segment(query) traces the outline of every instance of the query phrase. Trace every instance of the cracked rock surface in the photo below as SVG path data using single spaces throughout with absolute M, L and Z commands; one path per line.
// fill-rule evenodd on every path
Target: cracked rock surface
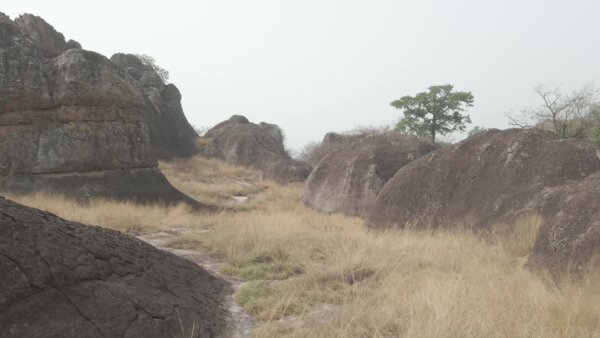
M 157 249 L 139 240 L 116 231 L 66 221 L 53 215 L 0 198 L 0 337 L 160 337 L 191 336 L 198 337 L 217 337 L 225 330 L 228 314 L 224 304 L 224 294 L 232 291 L 230 285 L 212 276 L 197 265 L 169 253 Z

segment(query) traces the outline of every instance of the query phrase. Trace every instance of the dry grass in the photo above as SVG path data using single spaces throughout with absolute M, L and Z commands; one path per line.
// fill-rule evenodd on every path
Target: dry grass
M 197 216 L 193 214 L 187 205 L 181 205 L 169 207 L 154 205 L 141 205 L 130 202 L 115 201 L 99 199 L 89 204 L 82 204 L 64 197 L 45 193 L 39 193 L 25 196 L 9 195 L 5 197 L 22 204 L 47 211 L 69 220 L 86 224 L 99 225 L 134 235 L 168 229 L 189 228 L 198 224 Z
M 51 210 L 63 217 L 132 231 L 154 231 L 176 227 L 203 230 L 176 238 L 170 245 L 208 251 L 225 262 L 222 272 L 252 280 L 238 294 L 237 301 L 260 321 L 254 336 L 261 337 L 600 337 L 600 274 L 594 271 L 578 281 L 565 280 L 558 286 L 549 279 L 524 270 L 522 265 L 531 248 L 540 219 L 535 217 L 524 219 L 513 227 L 499 228 L 492 240 L 482 240 L 467 231 L 395 231 L 377 232 L 365 230 L 361 219 L 320 213 L 307 208 L 301 202 L 301 185 L 282 186 L 261 180 L 254 172 L 203 159 L 193 159 L 188 162 L 162 163 L 162 167 L 171 181 L 195 197 L 227 204 L 227 194 L 243 192 L 249 197 L 246 210 L 208 215 L 195 215 L 182 208 L 164 209 L 103 201 L 83 208 L 61 199 L 20 198 L 20 202 Z M 211 193 L 212 184 L 231 188 L 222 192 Z
M 232 196 L 251 197 L 269 188 L 269 182 L 263 182 L 261 173 L 253 170 L 228 164 L 220 161 L 196 157 L 189 159 L 180 159 L 169 162 L 160 162 L 160 169 L 174 186 L 188 195 L 206 204 L 238 209 L 251 209 L 255 207 L 254 203 L 246 203 L 242 204 L 234 200 Z

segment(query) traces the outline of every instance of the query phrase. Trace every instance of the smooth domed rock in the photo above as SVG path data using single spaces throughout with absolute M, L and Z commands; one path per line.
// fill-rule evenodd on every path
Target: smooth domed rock
M 51 214 L 23 206 L 0 197 L 0 291 L 0 337 L 162 337 L 189 336 L 198 337 L 215 337 L 222 334 L 227 322 L 228 314 L 223 301 L 223 295 L 232 291 L 227 283 L 213 277 L 199 266 L 120 232 L 66 221 Z
M 327 150 L 306 181 L 303 200 L 308 205 L 316 209 L 327 212 L 338 212 L 354 216 L 367 216 L 384 184 L 394 175 L 397 170 L 413 160 L 435 149 L 435 145 L 419 140 L 415 137 L 390 133 L 378 135 L 344 135 L 332 133 L 327 133 L 320 147 L 326 147 Z
M 455 145 L 445 147 L 421 157 L 400 169 L 386 184 L 380 193 L 369 218 L 369 226 L 377 228 L 391 227 L 444 228 L 459 226 L 477 229 L 490 229 L 499 223 L 509 225 L 524 217 L 541 213 L 540 207 L 548 193 L 569 184 L 577 183 L 600 169 L 600 160 L 597 147 L 584 141 L 571 139 L 558 139 L 552 134 L 540 131 L 511 129 L 502 131 L 495 130 L 479 133 Z
M 281 183 L 298 182 L 304 181 L 311 171 L 311 166 L 304 162 L 293 160 L 286 152 L 283 142 L 283 134 L 278 126 L 266 123 L 256 124 L 250 122 L 245 116 L 235 115 L 229 119 L 220 123 L 208 131 L 205 135 L 212 143 L 212 156 L 235 164 L 255 168 L 262 171 L 265 178 L 271 179 Z

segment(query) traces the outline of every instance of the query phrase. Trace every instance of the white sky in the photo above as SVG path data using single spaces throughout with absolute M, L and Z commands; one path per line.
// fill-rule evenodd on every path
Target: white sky
M 288 137 L 288 146 L 297 150 L 309 141 L 320 140 L 326 132 L 348 130 L 358 126 L 380 125 L 395 122 L 401 113 L 390 107 L 388 103 L 406 94 L 412 95 L 432 85 L 451 83 L 459 90 L 473 91 L 476 106 L 469 111 L 475 126 L 507 128 L 507 121 L 503 113 L 511 108 L 516 110 L 538 103 L 532 88 L 538 83 L 564 83 L 569 89 L 600 78 L 600 44 L 597 36 L 600 31 L 600 1 L 596 0 L 394 0 L 316 0 L 292 1 L 272 0 L 130 1 L 2 0 L 0 10 L 13 18 L 22 13 L 32 13 L 42 17 L 69 38 L 79 41 L 85 49 L 97 51 L 109 57 L 117 51 L 153 55 L 159 64 L 170 71 L 172 81 L 182 91 L 184 110 L 190 122 L 196 126 L 211 126 L 235 114 L 243 114 L 254 122 L 264 121 L 280 125 Z

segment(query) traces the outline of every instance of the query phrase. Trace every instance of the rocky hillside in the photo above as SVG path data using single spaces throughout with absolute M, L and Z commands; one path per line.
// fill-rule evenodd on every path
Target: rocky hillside
M 98 53 L 82 50 L 77 42 L 65 41 L 64 37 L 42 19 L 32 15 L 24 15 L 13 21 L 1 13 L 0 18 L 0 189 L 23 193 L 39 190 L 48 190 L 86 198 L 100 196 L 146 201 L 161 201 L 166 202 L 193 201 L 172 187 L 158 169 L 146 112 L 147 102 L 140 85 L 119 66 Z

